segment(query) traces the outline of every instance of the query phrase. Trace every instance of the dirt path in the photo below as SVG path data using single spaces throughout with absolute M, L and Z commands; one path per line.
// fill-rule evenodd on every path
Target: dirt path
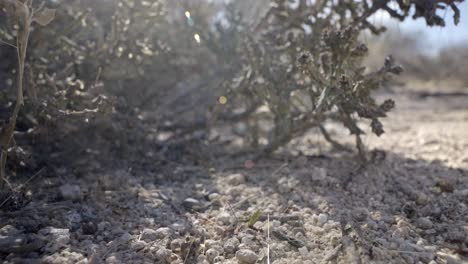
M 0 213 L 0 259 L 7 263 L 267 263 L 269 257 L 271 263 L 468 263 L 468 97 L 453 97 L 414 99 L 404 94 L 395 96 L 399 108 L 385 122 L 387 133 L 379 139 L 372 136 L 366 137 L 365 142 L 372 149 L 377 148 L 385 152 L 386 159 L 361 169 L 352 157 L 327 150 L 326 144 L 313 134 L 291 145 L 305 154 L 298 156 L 287 155 L 260 161 L 251 169 L 230 169 L 226 167 L 242 165 L 244 160 L 221 157 L 212 168 L 174 165 L 172 171 L 156 171 L 144 174 L 130 169 L 72 177 L 67 169 L 62 171 L 63 178 L 48 178 L 36 182 L 40 187 L 30 204 L 18 211 Z M 335 135 L 351 141 L 340 127 L 330 127 Z

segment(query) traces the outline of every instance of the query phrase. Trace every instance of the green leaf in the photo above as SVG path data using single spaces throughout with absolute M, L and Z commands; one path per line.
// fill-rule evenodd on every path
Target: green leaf
M 248 221 L 248 226 L 251 227 L 257 222 L 261 214 L 262 213 L 258 210 L 254 212 L 250 217 Z

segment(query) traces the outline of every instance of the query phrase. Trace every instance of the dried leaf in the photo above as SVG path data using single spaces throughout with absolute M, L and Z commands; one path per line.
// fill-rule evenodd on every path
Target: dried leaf
M 21 2 L 17 0 L 15 2 L 15 8 L 16 16 L 24 20 L 25 22 L 29 15 L 30 12 L 28 6 L 24 3 Z
M 34 13 L 33 20 L 42 26 L 45 26 L 49 24 L 55 17 L 55 9 L 43 8 L 45 9 L 42 9 L 36 13 Z

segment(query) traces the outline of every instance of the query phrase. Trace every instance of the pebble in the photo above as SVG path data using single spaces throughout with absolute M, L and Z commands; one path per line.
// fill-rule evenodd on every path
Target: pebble
M 180 233 L 180 234 L 184 233 L 187 229 L 188 228 L 186 224 L 180 222 L 176 222 L 172 224 L 171 223 L 170 228 L 176 232 Z
M 16 235 L 20 233 L 14 226 L 10 225 L 4 225 L 0 230 L 0 236 L 12 236 Z
M 229 225 L 231 222 L 232 216 L 228 212 L 224 211 L 220 213 L 216 218 L 218 222 L 224 225 Z
M 183 241 L 182 239 L 175 239 L 171 241 L 170 246 L 171 250 L 174 252 L 180 251 Z
M 98 229 L 97 225 L 94 222 L 90 221 L 86 221 L 88 222 L 83 222 L 81 225 L 81 229 L 83 234 L 86 235 L 92 235 L 96 233 Z
M 120 241 L 124 243 L 125 243 L 131 240 L 132 239 L 132 235 L 130 233 L 126 232 L 122 234 L 119 238 Z
M 241 244 L 244 246 L 250 246 L 255 244 L 254 240 L 253 242 L 253 237 L 251 235 L 247 235 L 241 238 Z
M 188 209 L 198 210 L 202 208 L 203 207 L 201 202 L 196 199 L 192 198 L 186 198 L 182 203 L 183 206 Z
M 328 220 L 328 215 L 323 213 L 322 213 L 318 215 L 318 219 L 317 222 L 318 226 L 323 226 Z
M 309 252 L 307 248 L 308 247 L 302 247 L 298 249 L 299 252 L 303 258 L 305 258 L 309 257 Z
M 80 187 L 78 185 L 66 184 L 59 187 L 60 193 L 62 198 L 66 200 L 77 201 L 81 200 L 81 196 L 82 196 Z
M 432 228 L 433 224 L 431 220 L 429 218 L 425 217 L 420 217 L 422 218 L 417 219 L 416 224 L 419 228 L 424 229 L 428 229 Z
M 236 258 L 239 262 L 247 264 L 252 264 L 256 262 L 258 258 L 258 255 L 254 252 L 252 250 L 246 249 L 242 249 L 236 252 Z
M 364 208 L 357 208 L 352 211 L 352 215 L 354 219 L 361 222 L 367 219 L 368 215 L 368 211 Z
M 140 239 L 146 242 L 151 242 L 157 239 L 158 237 L 156 230 L 148 228 L 146 228 L 142 231 Z
M 225 262 L 225 258 L 222 256 L 218 256 L 213 259 L 213 263 L 220 264 Z
M 220 253 L 215 249 L 213 248 L 211 248 L 207 250 L 205 255 L 207 256 L 207 257 L 210 262 L 214 262 L 214 259 L 219 256 Z
M 238 249 L 236 248 L 240 245 L 240 241 L 236 238 L 229 238 L 224 245 L 224 248 L 225 252 L 229 253 L 233 253 Z
M 244 184 L 246 181 L 245 175 L 237 173 L 239 174 L 233 174 L 228 176 L 227 179 L 228 184 L 235 186 L 242 184 Z
M 156 252 L 155 256 L 157 261 L 161 261 L 159 262 L 164 263 L 164 261 L 170 262 L 171 256 L 171 251 L 165 248 L 159 248 Z
M 162 228 L 158 228 L 155 232 L 155 235 L 157 239 L 169 238 L 172 234 L 173 232 L 170 228 L 166 227 L 160 227 Z
M 112 256 L 107 257 L 105 261 L 106 263 L 107 264 L 115 264 L 119 263 L 119 262 L 118 258 L 114 255 L 110 255 Z
M 208 195 L 208 199 L 211 201 L 215 201 L 220 199 L 221 197 L 222 196 L 218 193 L 212 193 Z

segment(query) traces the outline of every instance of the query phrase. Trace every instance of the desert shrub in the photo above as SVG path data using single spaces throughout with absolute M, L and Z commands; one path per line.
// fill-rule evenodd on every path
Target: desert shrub
M 386 58 L 381 68 L 371 72 L 364 67 L 362 61 L 367 54 L 368 48 L 359 39 L 359 34 L 366 30 L 374 34 L 381 34 L 385 29 L 374 26 L 369 18 L 377 12 L 382 11 L 397 19 L 402 20 L 411 15 L 409 10 L 414 9 L 413 18 L 423 17 L 429 26 L 436 25 L 443 26 L 445 21 L 437 15 L 437 10 L 449 5 L 455 11 L 454 22 L 458 24 L 459 14 L 454 1 L 319 1 L 311 3 L 307 1 L 288 1 L 278 0 L 273 2 L 263 18 L 255 25 L 246 24 L 242 25 L 243 43 L 243 66 L 233 84 L 227 90 L 228 97 L 244 97 L 242 101 L 251 105 L 263 105 L 267 107 L 272 128 L 267 131 L 262 149 L 270 153 L 312 127 L 318 127 L 325 137 L 336 146 L 341 147 L 338 143 L 332 140 L 323 125 L 326 120 L 333 120 L 342 123 L 356 138 L 357 146 L 361 157 L 366 158 L 360 136 L 364 133 L 357 124 L 358 119 L 368 119 L 373 133 L 379 136 L 384 133 L 383 126 L 379 119 L 384 117 L 396 104 L 390 99 L 378 104 L 371 95 L 371 91 L 379 88 L 383 82 L 393 74 L 399 74 L 403 69 L 395 64 L 392 57 Z M 253 112 L 250 116 L 253 120 L 250 130 L 253 134 L 252 138 L 258 138 L 258 121 L 264 113 Z M 254 140 L 254 145 L 258 145 L 258 140 Z

